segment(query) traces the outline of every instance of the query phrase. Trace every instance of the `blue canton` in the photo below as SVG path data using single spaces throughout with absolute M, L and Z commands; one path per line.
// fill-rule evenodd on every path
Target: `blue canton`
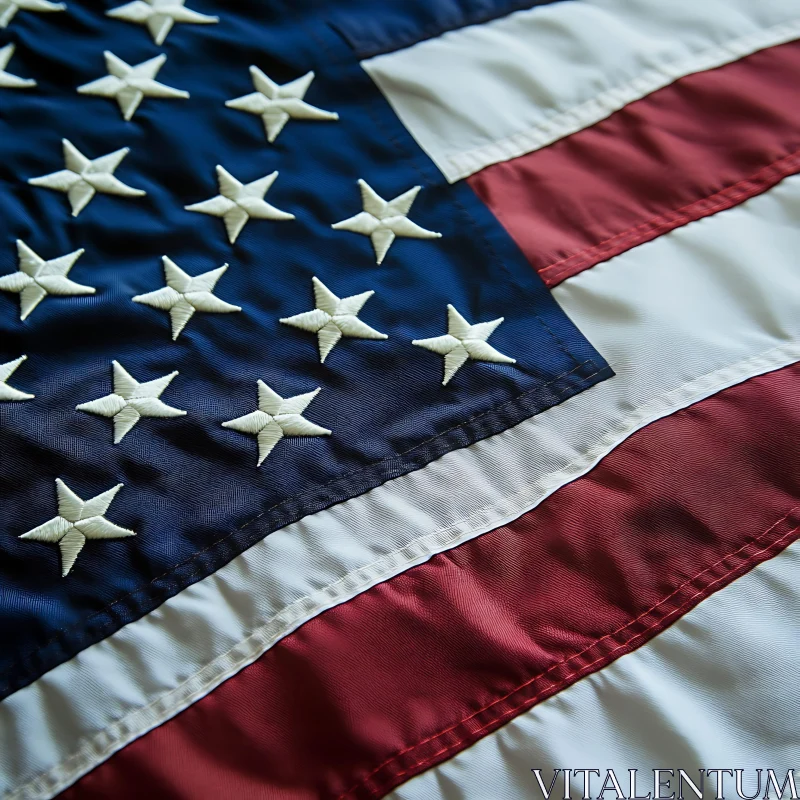
M 612 375 L 610 368 L 565 316 L 501 226 L 465 183 L 450 186 L 406 131 L 360 65 L 342 23 L 380 17 L 381 4 L 350 0 L 338 3 L 188 0 L 186 6 L 205 19 L 141 25 L 106 12 L 124 5 L 114 0 L 69 0 L 66 9 L 41 14 L 21 9 L 0 33 L 0 46 L 15 45 L 7 69 L 25 82 L 0 88 L 0 362 L 9 387 L 0 394 L 0 626 L 0 696 L 10 693 L 209 574 L 270 532 L 508 428 Z M 427 3 L 416 0 L 423 24 Z

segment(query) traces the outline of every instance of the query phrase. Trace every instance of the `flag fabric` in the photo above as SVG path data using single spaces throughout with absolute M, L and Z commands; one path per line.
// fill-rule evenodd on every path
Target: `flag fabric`
M 3 513 L 0 572 L 0 791 L 4 800 L 126 798 L 502 799 L 538 795 L 533 769 L 685 769 L 796 770 L 798 611 L 800 276 L 800 16 L 791 0 L 558 0 L 554 2 L 479 0 L 191 1 L 0 0 L 0 209 L 0 485 Z
M 569 320 L 491 213 L 467 185 L 451 186 L 433 171 L 358 62 L 337 65 L 335 74 L 290 71 L 301 45 L 314 52 L 321 46 L 292 16 L 261 21 L 256 3 L 225 21 L 180 5 L 73 6 L 46 14 L 21 7 L 7 31 L 23 31 L 7 69 L 31 75 L 41 55 L 43 72 L 32 86 L 5 91 L 6 190 L 3 200 L 8 239 L 2 266 L 4 364 L 25 356 L 5 384 L 36 397 L 4 404 L 5 469 L 4 504 L 16 510 L 7 519 L 5 633 L 14 646 L 4 649 L 2 695 L 9 694 L 208 575 L 269 533 L 526 419 L 611 375 L 606 363 Z M 63 508 L 120 486 L 113 498 L 84 512 L 129 533 L 79 523 Z M 278 49 L 273 64 L 257 63 L 265 26 Z M 395 267 L 405 254 L 415 273 Z

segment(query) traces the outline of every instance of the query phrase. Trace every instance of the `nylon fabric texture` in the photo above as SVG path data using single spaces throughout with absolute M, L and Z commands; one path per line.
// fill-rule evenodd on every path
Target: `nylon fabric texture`
M 726 592 L 799 536 L 796 417 L 800 351 L 797 148 L 792 82 L 800 20 L 786 0 L 656 3 L 652 0 L 533 0 L 518 12 L 519 0 L 243 0 L 229 9 L 211 0 L 190 0 L 139 26 L 146 4 L 70 0 L 58 15 L 23 9 L 0 33 L 0 63 L 34 82 L 0 88 L 0 181 L 13 176 L 3 207 L 31 212 L 30 237 L 55 290 L 43 299 L 14 291 L 35 259 L 6 214 L 10 259 L 0 245 L 1 364 L 6 330 L 17 330 L 13 385 L 31 393 L 0 404 L 0 484 L 11 474 L 42 516 L 24 527 L 13 506 L 1 546 L 28 545 L 37 587 L 54 577 L 62 601 L 79 581 L 73 626 L 63 627 L 48 588 L 23 598 L 56 633 L 20 656 L 0 708 L 0 798 L 49 800 L 54 796 L 262 796 L 288 800 L 378 800 L 421 773 L 460 785 L 445 763 L 524 716 L 643 650 L 715 594 Z M 356 63 L 405 63 L 417 70 L 439 46 L 442 58 L 410 92 L 430 112 L 412 132 L 396 116 L 404 98 L 383 94 Z M 518 205 L 538 227 L 563 226 L 562 236 L 524 239 L 497 202 L 504 190 L 475 195 L 481 177 L 514 179 Z M 339 332 L 378 331 L 389 338 L 321 338 L 283 323 L 309 318 L 326 285 L 323 314 L 360 310 Z M 456 182 L 420 149 L 426 124 L 451 142 L 490 130 L 448 165 L 470 179 Z M 141 92 L 104 96 L 94 57 L 112 70 L 151 70 Z M 31 428 L 29 460 L 61 474 L 14 475 L 7 449 L 22 421 Z M 586 172 L 582 154 L 631 165 L 619 182 Z M 675 716 L 683 701 L 654 668 L 652 688 Z M 120 571 L 139 586 L 93 606 Z M 199 450 L 209 463 L 220 446 L 228 461 L 199 475 L 187 461 Z M 55 533 L 86 522 L 87 532 L 128 538 L 85 542 L 79 528 L 55 546 Z M 454 109 L 471 92 L 469 113 L 436 119 L 443 100 Z M 172 502 L 192 524 L 161 530 Z M 261 504 L 257 520 L 237 520 L 238 504 Z M 261 110 L 277 91 L 289 119 Z M 154 222 L 126 248 L 127 223 Z M 491 126 L 510 122 L 524 129 L 493 140 Z M 17 609 L 19 592 L 3 588 L 0 608 Z M 53 229 L 73 253 L 45 249 Z M 61 163 L 52 163 L 52 145 L 66 132 Z M 686 658 L 688 685 L 706 666 Z M 113 423 L 101 414 L 132 400 Z M 364 463 L 383 442 L 392 454 Z M 61 338 L 38 353 L 45 331 Z M 70 414 L 92 422 L 78 432 Z M 137 294 L 111 289 L 124 279 Z

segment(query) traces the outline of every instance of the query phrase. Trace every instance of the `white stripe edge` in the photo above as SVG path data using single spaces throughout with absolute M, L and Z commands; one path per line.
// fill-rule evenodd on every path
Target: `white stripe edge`
M 450 183 L 454 183 L 494 164 L 511 160 L 535 151 L 597 123 L 628 105 L 688 75 L 717 68 L 764 49 L 786 43 L 800 38 L 800 18 L 717 45 L 682 62 L 668 63 L 643 73 L 625 83 L 606 90 L 579 105 L 565 109 L 543 122 L 506 138 L 450 156 L 448 160 L 452 168 L 446 170 L 445 176 Z

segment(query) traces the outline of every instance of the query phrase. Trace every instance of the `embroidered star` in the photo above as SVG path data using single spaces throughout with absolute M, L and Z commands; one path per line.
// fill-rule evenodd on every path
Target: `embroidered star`
M 205 15 L 189 9 L 184 6 L 185 0 L 136 0 L 110 10 L 105 13 L 111 17 L 147 26 L 155 43 L 160 46 L 164 41 L 175 23 L 212 24 L 219 22 L 219 17 Z
M 388 202 L 383 199 L 363 180 L 359 180 L 363 206 L 363 211 L 352 217 L 332 225 L 332 229 L 352 231 L 370 236 L 377 257 L 377 264 L 381 264 L 395 238 L 399 236 L 406 237 L 428 239 L 441 237 L 441 233 L 426 230 L 410 220 L 407 216 L 416 197 L 422 187 L 416 186 Z
M 18 537 L 22 539 L 54 543 L 58 542 L 61 554 L 62 576 L 66 576 L 70 571 L 82 549 L 88 539 L 112 539 L 135 536 L 135 532 L 121 527 L 105 519 L 105 514 L 118 491 L 122 488 L 123 484 L 119 484 L 113 488 L 96 496 L 88 501 L 84 501 L 69 489 L 63 481 L 56 479 L 58 506 L 58 516 Z
M 68 140 L 62 139 L 63 150 L 66 169 L 37 178 L 30 179 L 27 183 L 67 193 L 72 209 L 72 216 L 76 217 L 88 204 L 97 192 L 132 197 L 144 196 L 146 192 L 126 185 L 114 176 L 114 171 L 129 152 L 129 148 L 123 148 L 107 155 L 91 160 L 84 156 Z
M 413 341 L 412 344 L 422 347 L 445 357 L 443 386 L 447 384 L 465 362 L 470 359 L 479 361 L 512 364 L 517 361 L 501 353 L 489 344 L 487 340 L 499 325 L 504 321 L 502 317 L 492 321 L 471 325 L 452 305 L 448 305 L 448 334 L 437 337 Z
M 388 336 L 374 329 L 359 319 L 358 314 L 364 305 L 375 291 L 369 291 L 341 299 L 332 292 L 317 278 L 312 278 L 316 309 L 287 318 L 282 318 L 279 322 L 317 334 L 320 357 L 322 363 L 343 336 L 363 339 L 386 340 Z
M 109 51 L 104 52 L 108 75 L 77 88 L 78 93 L 107 97 L 115 99 L 126 122 L 131 119 L 144 97 L 167 98 L 186 98 L 190 96 L 188 92 L 170 87 L 155 80 L 157 74 L 165 62 L 167 57 L 163 54 L 134 66 L 128 64 Z
M 68 279 L 67 275 L 84 250 L 80 249 L 60 257 L 46 261 L 39 256 L 22 241 L 16 240 L 19 263 L 19 271 L 10 275 L 0 276 L 0 290 L 18 293 L 20 297 L 21 320 L 25 320 L 47 295 L 72 296 L 94 294 L 97 289 L 82 285 Z
M 159 399 L 162 393 L 179 373 L 175 371 L 158 379 L 142 383 L 135 380 L 117 361 L 112 361 L 114 389 L 112 393 L 93 401 L 78 405 L 75 409 L 112 418 L 114 426 L 114 443 L 118 444 L 142 417 L 172 418 L 187 415 L 186 411 L 174 408 L 164 403 Z
M 37 85 L 35 80 L 20 78 L 4 70 L 8 64 L 15 51 L 15 44 L 9 44 L 4 47 L 0 48 L 0 88 L 29 88 Z
M 230 304 L 216 297 L 213 293 L 215 285 L 228 268 L 227 264 L 192 278 L 168 257 L 163 255 L 162 260 L 164 267 L 166 283 L 165 287 L 152 292 L 134 297 L 132 301 L 170 312 L 173 340 L 176 340 L 196 311 L 211 313 L 226 313 L 242 311 L 241 307 Z
M 258 410 L 230 421 L 222 423 L 223 427 L 232 429 L 242 433 L 253 435 L 258 437 L 259 455 L 257 465 L 260 466 L 278 442 L 285 436 L 319 436 L 330 435 L 331 431 L 309 421 L 301 415 L 319 392 L 319 387 L 312 392 L 284 399 L 263 382 L 258 380 Z
M 261 117 L 270 143 L 274 142 L 279 134 L 290 119 L 319 120 L 339 120 L 338 114 L 320 109 L 305 102 L 303 98 L 315 76 L 313 70 L 301 77 L 282 85 L 275 83 L 258 68 L 252 65 L 249 69 L 256 92 L 225 102 L 227 107 L 248 112 Z
M 48 0 L 0 0 L 0 28 L 6 28 L 10 23 L 16 14 L 18 10 L 24 10 L 38 12 L 54 12 L 66 10 L 66 4 L 62 3 L 48 2 Z
M 8 385 L 7 381 L 16 370 L 28 357 L 24 355 L 16 359 L 4 364 L 0 364 L 0 401 L 19 401 L 33 399 L 34 395 L 20 391 Z
M 233 244 L 250 218 L 277 220 L 288 220 L 295 219 L 294 215 L 278 209 L 265 201 L 264 197 L 278 176 L 278 170 L 262 178 L 247 184 L 242 184 L 221 166 L 216 166 L 220 194 L 208 200 L 186 206 L 186 210 L 202 213 L 223 218 L 227 230 L 230 243 Z

